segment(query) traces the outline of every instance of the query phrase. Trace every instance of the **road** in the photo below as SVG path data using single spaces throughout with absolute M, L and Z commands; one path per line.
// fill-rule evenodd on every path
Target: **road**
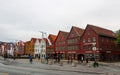
M 8 62 L 9 61 L 0 60 L 0 75 L 120 75 L 120 68 L 119 66 L 115 66 L 107 64 L 103 64 L 103 67 L 102 65 L 97 68 L 92 67 L 92 64 L 90 68 L 89 66 L 80 64 L 81 65 L 77 65 L 77 67 L 72 67 L 71 64 L 64 63 L 64 64 L 65 65 L 61 66 L 58 64 L 48 65 L 50 64 L 43 64 L 38 61 L 34 61 L 33 64 L 30 64 L 28 60 L 21 60 L 17 59 L 19 60 L 12 60 Z M 90 66 L 90 63 L 89 64 Z M 107 74 L 108 73 L 110 74 Z
M 0 63 L 0 73 L 1 71 L 0 75 L 100 75 L 102 74 L 90 73 L 92 74 L 86 73 L 74 72 L 66 71 L 52 70 L 39 69 L 33 68 L 35 69 L 24 67 L 17 67 L 19 66 L 15 67 L 17 66 L 5 65 Z

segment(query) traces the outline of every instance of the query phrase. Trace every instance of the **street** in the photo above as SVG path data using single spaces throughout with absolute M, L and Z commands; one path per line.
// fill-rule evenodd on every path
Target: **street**
M 83 73 L 78 72 L 80 73 L 76 72 L 72 72 L 68 71 L 70 72 L 64 71 L 55 70 L 57 71 L 53 70 L 49 70 L 41 69 L 34 69 L 36 68 L 32 69 L 33 68 L 18 67 L 12 66 L 0 64 L 0 72 L 7 75 L 75 75 L 73 74 L 78 75 L 97 75 L 92 73 L 93 74 Z M 100 75 L 99 73 L 98 75 Z M 1 75 L 1 74 L 0 73 L 0 75 Z
M 91 66 L 90 67 L 91 63 L 88 64 L 90 65 L 80 64 L 75 67 L 72 67 L 71 64 L 64 63 L 63 66 L 61 66 L 58 64 L 48 65 L 50 64 L 43 64 L 38 60 L 35 59 L 33 63 L 34 64 L 30 64 L 28 60 L 26 59 L 16 59 L 15 61 L 11 59 L 10 59 L 8 63 L 8 61 L 0 60 L 0 75 L 120 75 L 120 67 L 118 66 L 112 66 L 114 65 L 109 66 L 108 64 L 103 64 L 97 68 L 95 68 Z

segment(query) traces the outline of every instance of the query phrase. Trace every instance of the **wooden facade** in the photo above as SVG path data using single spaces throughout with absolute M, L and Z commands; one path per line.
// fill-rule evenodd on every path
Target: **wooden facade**
M 52 45 L 48 44 L 47 47 L 46 54 L 49 55 L 55 54 L 55 48 L 54 44 L 55 46 L 55 41 L 57 36 L 56 35 L 50 34 L 48 37 L 49 40 L 51 44 Z
M 25 55 L 27 55 L 32 54 L 30 55 L 34 56 L 34 49 L 36 38 L 31 38 L 31 40 L 25 43 L 25 47 L 24 50 L 25 48 L 24 52 L 25 50 Z
M 67 39 L 66 41 L 68 34 L 68 32 L 60 31 L 59 32 L 56 38 L 55 43 L 55 50 L 56 54 L 60 53 L 63 57 L 63 58 L 67 58 L 67 50 L 68 52 L 67 45 Z
M 115 60 L 116 57 L 116 60 L 120 58 L 120 51 L 118 50 L 117 49 L 116 44 L 115 46 L 116 34 L 110 30 L 99 27 L 92 25 L 88 24 L 82 36 L 81 45 L 81 50 L 83 53 L 85 57 L 85 58 L 94 59 L 94 54 L 95 56 L 95 58 L 99 60 L 104 61 Z M 96 51 L 93 50 L 93 47 L 97 48 L 96 49 Z M 93 43 L 95 43 L 95 46 L 93 46 Z M 117 55 L 115 54 L 118 53 Z
M 81 54 L 80 53 L 80 48 L 81 50 L 80 45 L 80 43 L 81 37 L 84 31 L 85 30 L 74 26 L 73 26 L 70 31 L 69 35 L 67 37 L 67 43 L 68 51 L 68 55 L 74 57 L 72 58 L 77 59 L 77 55 Z

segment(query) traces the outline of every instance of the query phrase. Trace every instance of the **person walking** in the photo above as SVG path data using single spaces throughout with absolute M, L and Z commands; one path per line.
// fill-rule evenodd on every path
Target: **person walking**
M 29 60 L 32 65 L 33 60 L 31 59 L 33 59 L 31 54 L 30 56 L 29 54 Z
M 86 58 L 86 63 L 88 63 L 88 58 Z
M 81 58 L 81 63 L 83 63 L 83 59 L 84 60 L 82 55 Z
M 70 56 L 68 56 L 68 65 L 70 61 Z

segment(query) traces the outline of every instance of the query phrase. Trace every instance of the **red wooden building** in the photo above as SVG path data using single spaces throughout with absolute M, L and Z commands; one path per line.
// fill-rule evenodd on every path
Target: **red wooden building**
M 68 34 L 68 32 L 60 31 L 59 32 L 56 38 L 55 43 L 55 50 L 56 54 L 60 53 L 63 57 L 63 58 L 67 58 L 67 55 L 66 57 L 68 49 L 67 48 L 67 39 L 66 41 Z
M 55 54 L 55 45 L 54 47 L 55 43 L 55 40 L 57 36 L 52 34 L 49 34 L 48 38 L 51 44 L 52 45 L 48 44 L 47 46 L 47 50 L 46 51 L 47 55 L 49 55 L 52 54 L 50 55 Z
M 116 36 L 116 35 L 113 31 L 106 29 L 96 26 L 88 24 L 82 36 L 81 45 L 81 54 L 83 54 L 85 58 L 90 58 L 90 59 L 94 58 L 94 54 L 95 54 L 95 58 L 102 61 L 116 60 L 120 59 L 120 50 L 118 50 L 115 44 Z M 94 50 L 96 51 L 93 51 Z
M 72 27 L 69 34 L 68 34 L 67 38 L 67 42 L 68 52 L 67 50 L 69 56 L 70 55 L 71 56 L 75 59 L 77 59 L 77 55 L 79 55 L 81 47 L 80 49 L 80 43 L 81 37 L 84 31 L 85 30 L 80 28 L 73 26 Z

